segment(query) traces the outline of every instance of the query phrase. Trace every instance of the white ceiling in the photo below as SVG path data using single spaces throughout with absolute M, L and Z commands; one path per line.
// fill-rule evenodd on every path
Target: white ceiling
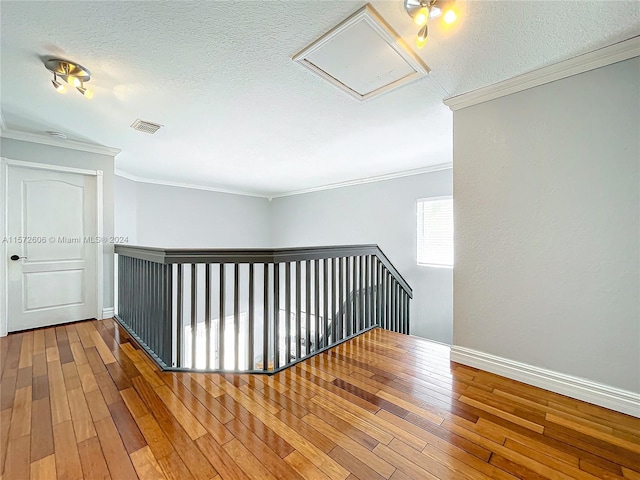
M 293 55 L 364 5 L 365 1 L 325 1 L 93 2 L 1 1 L 1 107 L 8 129 L 32 132 L 62 131 L 71 139 L 121 148 L 115 169 L 137 177 L 252 192 L 269 195 L 448 163 L 452 158 L 452 114 L 441 100 L 638 35 L 640 28 L 640 1 L 458 1 L 459 21 L 447 31 L 437 20 L 431 23 L 429 44 L 418 53 L 433 72 L 423 79 L 362 104 L 290 60 Z M 54 91 L 40 57 L 46 55 L 59 56 L 82 64 L 91 70 L 94 99 L 87 100 L 72 90 L 63 95 Z M 403 10 L 402 0 L 371 2 L 378 12 L 412 46 L 416 28 Z M 166 126 L 152 136 L 128 128 L 137 117 Z

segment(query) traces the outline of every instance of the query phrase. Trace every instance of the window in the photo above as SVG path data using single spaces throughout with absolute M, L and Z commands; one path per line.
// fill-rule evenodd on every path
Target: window
M 417 204 L 417 265 L 440 267 L 453 267 L 453 202 L 452 197 L 435 197 L 437 198 L 418 199 Z

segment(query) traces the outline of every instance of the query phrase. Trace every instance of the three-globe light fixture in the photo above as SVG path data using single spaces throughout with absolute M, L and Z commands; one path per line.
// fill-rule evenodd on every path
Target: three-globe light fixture
M 66 92 L 66 86 L 74 88 L 86 98 L 91 98 L 93 95 L 93 91 L 85 87 L 85 83 L 91 79 L 89 70 L 77 63 L 61 59 L 53 58 L 45 61 L 45 66 L 53 75 L 52 86 L 60 93 Z M 65 83 L 58 82 L 58 79 L 62 79 Z

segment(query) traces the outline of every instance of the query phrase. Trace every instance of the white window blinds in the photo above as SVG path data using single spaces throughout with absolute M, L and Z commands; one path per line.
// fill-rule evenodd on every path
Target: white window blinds
M 438 198 L 421 199 L 417 200 L 417 263 L 421 265 L 447 267 L 453 267 L 453 202 L 452 197 L 436 197 Z

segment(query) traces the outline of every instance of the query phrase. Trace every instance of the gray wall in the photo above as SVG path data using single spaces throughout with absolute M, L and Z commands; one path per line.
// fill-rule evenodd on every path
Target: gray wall
M 114 219 L 114 228 L 115 236 L 127 238 L 127 242 L 121 242 L 133 245 L 137 245 L 137 183 L 119 176 L 115 176 L 114 188 L 115 190 L 114 200 L 115 204 Z
M 414 298 L 411 303 L 411 333 L 445 343 L 452 343 L 452 269 L 424 267 L 416 265 L 416 199 L 424 197 L 450 195 L 452 191 L 452 173 L 450 169 L 442 171 L 354 186 L 274 199 L 272 203 L 272 242 L 276 247 L 377 243 L 414 290 Z
M 9 159 L 34 162 L 85 169 L 103 171 L 104 210 L 103 235 L 108 237 L 114 235 L 114 160 L 113 156 L 99 154 L 23 141 L 2 138 L 0 145 L 0 155 Z M 113 244 L 104 244 L 104 288 L 103 292 L 104 298 L 103 308 L 113 308 Z
M 639 300 L 640 200 L 639 196 L 640 130 L 640 60 L 636 58 L 454 112 L 454 174 L 456 267 L 454 273 L 454 344 L 510 359 L 640 393 L 640 304 Z
M 147 246 L 196 248 L 200 247 L 215 248 L 253 248 L 270 246 L 270 205 L 268 199 L 262 198 L 137 182 L 136 187 L 137 210 L 136 215 L 136 244 Z M 123 184 L 118 183 L 119 193 Z M 124 194 L 131 198 L 130 191 Z

